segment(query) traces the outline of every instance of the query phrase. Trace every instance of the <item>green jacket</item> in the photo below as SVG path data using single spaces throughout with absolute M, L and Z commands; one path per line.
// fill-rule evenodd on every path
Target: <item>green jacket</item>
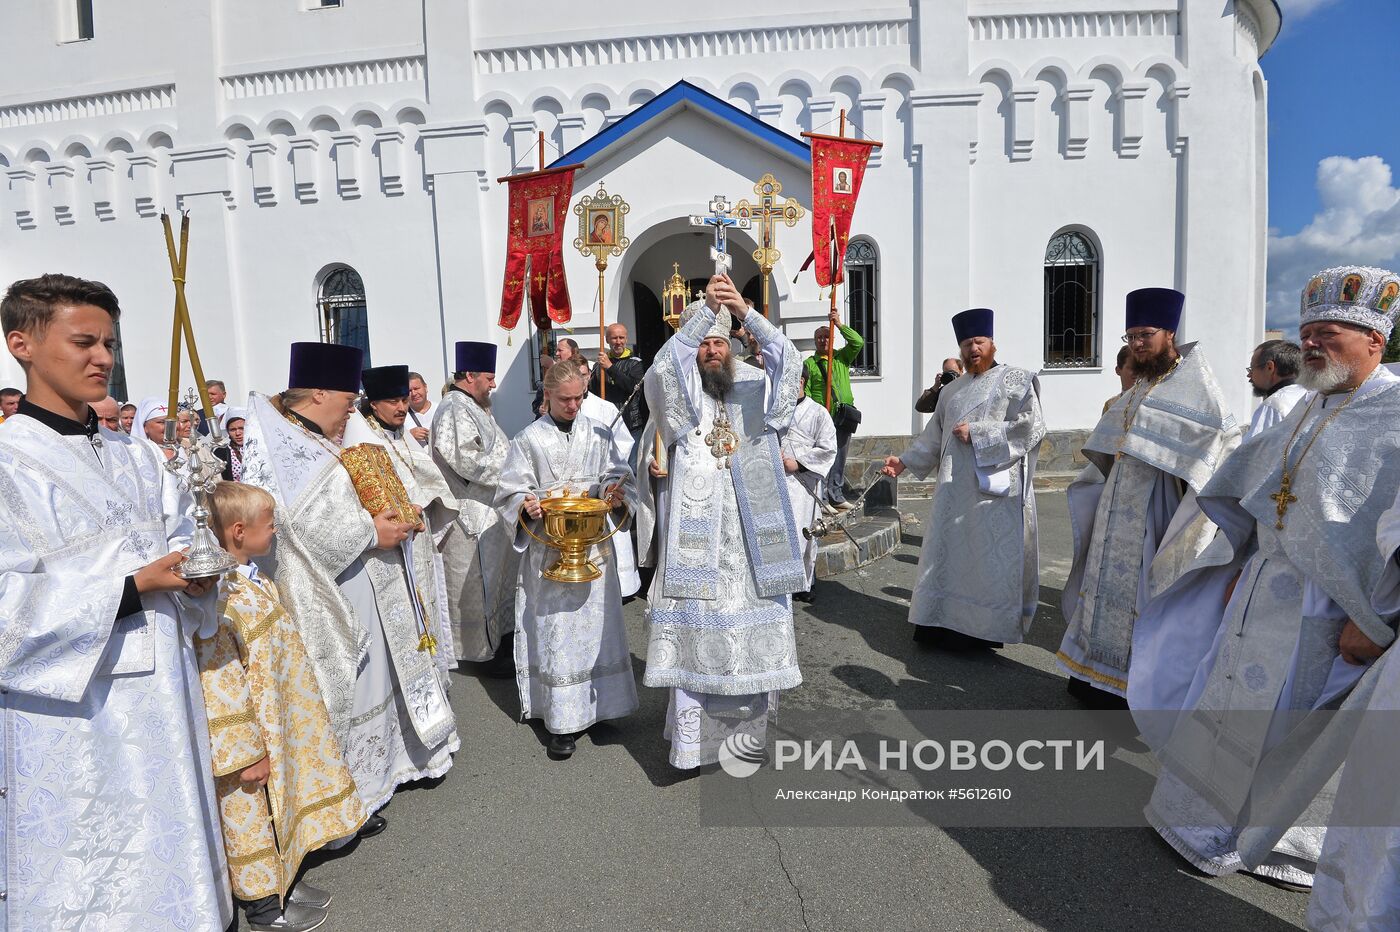
M 833 371 L 832 394 L 832 404 L 855 404 L 850 382 L 850 367 L 864 347 L 864 341 L 858 332 L 847 326 L 838 324 L 838 328 L 845 341 L 844 346 L 833 351 L 832 366 Z M 815 355 L 804 360 L 804 383 L 806 396 L 825 406 L 826 396 L 826 359 Z

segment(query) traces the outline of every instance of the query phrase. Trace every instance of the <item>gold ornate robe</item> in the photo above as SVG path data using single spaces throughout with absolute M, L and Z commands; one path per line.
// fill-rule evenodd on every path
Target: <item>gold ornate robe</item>
M 234 893 L 239 899 L 252 900 L 271 895 L 285 896 L 306 853 L 357 831 L 368 816 L 332 731 L 330 720 L 302 641 L 271 580 L 233 572 L 221 583 L 217 629 L 195 640 L 208 718 L 214 775 Z M 266 755 L 271 769 L 266 789 L 242 786 L 239 774 Z

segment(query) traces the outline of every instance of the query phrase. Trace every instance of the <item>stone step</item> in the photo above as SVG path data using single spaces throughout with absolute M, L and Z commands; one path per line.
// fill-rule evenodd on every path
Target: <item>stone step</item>
M 816 577 L 824 579 L 873 562 L 890 553 L 899 545 L 901 538 L 901 522 L 899 512 L 889 507 L 867 507 L 862 515 L 851 519 L 843 531 L 838 529 L 823 537 L 819 543 L 816 559 Z

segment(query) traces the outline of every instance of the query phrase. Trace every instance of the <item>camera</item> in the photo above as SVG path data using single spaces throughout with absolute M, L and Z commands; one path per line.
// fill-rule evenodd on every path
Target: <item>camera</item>
M 949 371 L 943 371 L 939 377 L 939 383 L 945 385 L 953 381 L 957 378 L 957 374 Z

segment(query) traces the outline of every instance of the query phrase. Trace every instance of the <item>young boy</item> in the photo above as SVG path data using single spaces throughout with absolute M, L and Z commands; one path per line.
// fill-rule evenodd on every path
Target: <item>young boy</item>
M 214 580 L 185 580 L 176 572 L 193 527 L 186 514 L 190 500 L 173 489 L 157 448 L 100 426 L 91 406 L 107 396 L 119 303 L 106 285 L 57 273 L 13 283 L 0 301 L 0 324 L 8 350 L 26 373 L 26 394 L 0 430 L 0 717 L 5 746 L 0 762 L 0 825 L 6 826 L 0 852 L 0 924 L 12 929 L 75 926 L 156 930 L 224 928 L 232 917 L 198 677 L 183 595 L 207 595 Z
M 208 716 L 215 782 L 235 897 L 246 912 L 250 929 L 307 932 L 324 922 L 330 896 L 303 883 L 293 886 L 303 856 L 323 845 L 356 833 L 368 817 L 343 758 L 297 628 L 282 606 L 273 580 L 259 575 L 251 560 L 270 552 L 275 536 L 273 496 L 259 488 L 235 482 L 220 482 L 211 496 L 212 524 L 221 544 L 241 564 L 221 581 L 217 619 L 202 626 L 195 641 Z

